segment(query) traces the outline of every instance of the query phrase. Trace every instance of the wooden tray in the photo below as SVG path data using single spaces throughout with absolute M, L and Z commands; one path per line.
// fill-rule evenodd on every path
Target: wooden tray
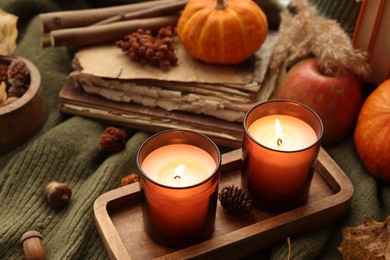
M 353 187 L 349 179 L 327 153 L 321 148 L 311 186 L 308 200 L 305 205 L 286 212 L 279 214 L 254 209 L 248 215 L 231 215 L 225 212 L 218 201 L 215 230 L 210 240 L 182 249 L 175 249 L 164 247 L 155 243 L 144 233 L 140 199 L 139 183 L 131 184 L 105 193 L 97 198 L 94 205 L 95 222 L 104 246 L 110 259 L 177 259 L 190 258 L 213 259 L 223 256 L 224 259 L 234 259 L 257 252 L 295 235 L 311 231 L 337 221 L 348 211 L 351 198 L 353 194 Z M 240 186 L 241 150 L 239 149 L 222 155 L 222 170 L 219 189 L 231 184 Z

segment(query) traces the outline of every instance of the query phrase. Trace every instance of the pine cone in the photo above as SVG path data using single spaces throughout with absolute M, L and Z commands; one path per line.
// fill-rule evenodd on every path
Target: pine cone
M 9 65 L 7 74 L 8 78 L 8 81 L 12 86 L 17 87 L 28 87 L 30 84 L 30 76 L 29 71 L 26 65 L 23 61 L 19 60 L 13 60 L 10 65 Z
M 219 199 L 223 208 L 228 211 L 231 212 L 242 213 L 246 213 L 252 210 L 253 207 L 251 198 L 241 189 L 232 185 L 231 186 L 225 187 L 222 190 L 219 194 Z
M 101 136 L 100 143 L 102 149 L 109 153 L 114 153 L 123 150 L 126 144 L 126 136 L 125 132 L 117 128 L 113 127 L 107 127 Z

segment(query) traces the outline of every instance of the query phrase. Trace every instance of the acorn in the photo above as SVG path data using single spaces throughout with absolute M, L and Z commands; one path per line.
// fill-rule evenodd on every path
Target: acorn
M 44 195 L 47 200 L 51 208 L 59 209 L 64 207 L 68 204 L 70 200 L 72 195 L 72 191 L 71 187 L 67 184 L 65 183 L 61 183 L 56 181 L 52 181 L 47 184 L 44 190 Z
M 38 231 L 32 230 L 24 233 L 21 238 L 21 241 L 24 255 L 26 260 L 42 260 L 46 259 L 46 254 L 44 246 L 42 239 L 42 236 Z

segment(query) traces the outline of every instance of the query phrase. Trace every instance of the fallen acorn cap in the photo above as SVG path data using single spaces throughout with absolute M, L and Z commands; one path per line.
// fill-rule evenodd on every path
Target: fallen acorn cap
M 69 202 L 71 198 L 72 194 L 72 190 L 70 186 L 69 185 L 65 183 L 61 183 L 56 181 L 52 181 L 47 184 L 44 190 L 44 195 L 48 202 L 50 206 L 50 207 L 58 209 L 61 208 L 65 207 Z

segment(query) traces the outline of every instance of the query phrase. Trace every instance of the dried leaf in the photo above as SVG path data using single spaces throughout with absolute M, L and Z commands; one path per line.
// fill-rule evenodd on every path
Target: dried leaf
M 17 23 L 18 17 L 12 14 L 6 12 L 1 9 L 0 10 L 0 55 L 6 55 L 4 56 L 10 55 L 12 54 L 16 47 L 16 40 L 18 32 L 17 29 Z
M 390 259 L 390 215 L 385 222 L 378 222 L 373 220 L 369 218 L 365 218 L 364 224 L 356 227 L 346 227 L 342 230 L 343 240 L 338 250 L 342 253 L 344 259 L 348 260 L 351 259 Z
M 6 86 L 5 82 L 1 82 L 0 87 L 0 103 L 1 103 L 7 100 L 7 97 Z

